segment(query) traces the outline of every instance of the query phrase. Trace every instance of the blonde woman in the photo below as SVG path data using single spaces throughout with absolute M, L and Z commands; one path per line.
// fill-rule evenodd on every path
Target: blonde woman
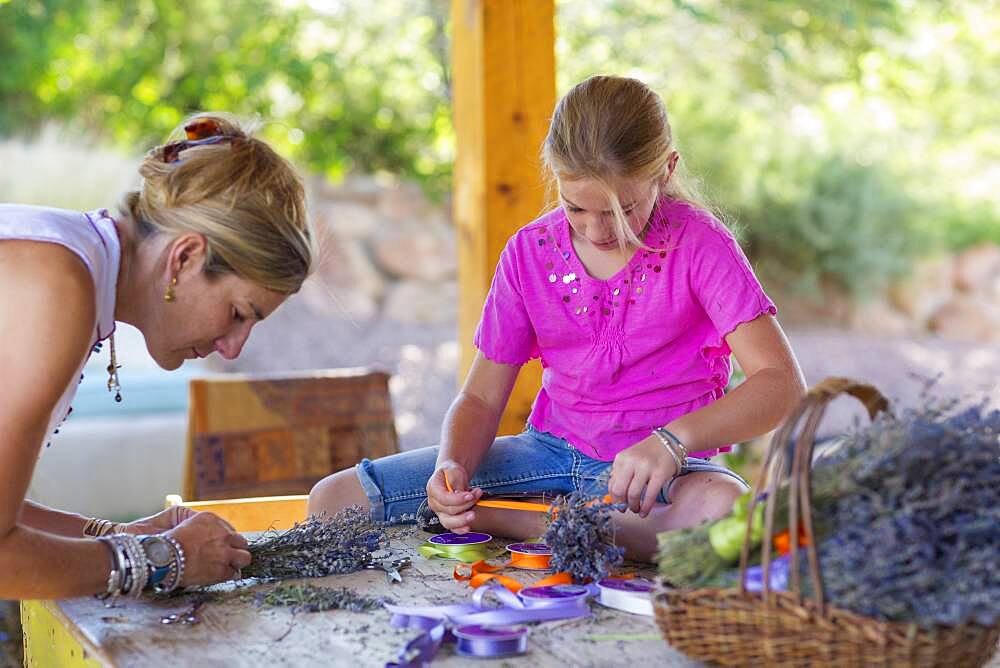
M 314 261 L 314 241 L 305 215 L 303 185 L 291 165 L 226 114 L 205 114 L 190 118 L 173 141 L 150 151 L 140 166 L 141 190 L 125 194 L 118 211 L 79 212 L 17 205 L 0 205 L 0 336 L 4 344 L 0 367 L 6 389 L 0 416 L 0 599 L 57 598 L 93 594 L 116 597 L 224 581 L 251 561 L 245 540 L 218 516 L 175 509 L 125 526 L 43 507 L 24 498 L 40 450 L 68 415 L 83 367 L 92 351 L 104 342 L 110 346 L 109 387 L 120 401 L 114 333 L 116 321 L 128 323 L 142 331 L 150 355 L 163 369 L 177 369 L 185 360 L 217 353 L 229 360 L 238 356 L 254 325 L 265 318 L 302 285 Z M 81 471 L 79 484 L 86 485 L 86 471 Z
M 600 75 L 578 84 L 558 103 L 541 153 L 559 198 L 554 210 L 516 232 L 502 253 L 474 340 L 478 351 L 464 385 L 445 418 L 441 445 L 363 463 L 320 482 L 310 496 L 311 513 L 355 503 L 368 505 L 376 519 L 400 521 L 432 511 L 445 528 L 461 533 L 473 528 L 518 538 L 540 535 L 544 528 L 534 514 L 474 507 L 483 492 L 609 494 L 629 510 L 616 518 L 618 538 L 634 558 L 649 559 L 656 549 L 656 533 L 722 517 L 747 488 L 741 477 L 710 459 L 733 444 L 771 430 L 806 391 L 802 374 L 774 316 L 776 312 L 730 232 L 714 217 L 684 173 L 662 100 L 641 81 Z M 524 433 L 495 439 L 496 430 L 521 364 L 540 356 L 545 372 Z M 723 393 L 730 376 L 730 351 L 748 376 L 745 382 L 729 394 Z

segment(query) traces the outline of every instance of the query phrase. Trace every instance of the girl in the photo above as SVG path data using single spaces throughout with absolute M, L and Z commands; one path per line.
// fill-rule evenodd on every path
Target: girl
M 541 534 L 541 515 L 474 507 L 484 492 L 608 493 L 629 510 L 616 518 L 618 539 L 632 558 L 650 559 L 656 550 L 656 533 L 723 517 L 747 485 L 738 475 L 708 460 L 734 443 L 752 438 L 774 428 L 806 391 L 801 371 L 774 316 L 776 311 L 729 231 L 711 215 L 683 174 L 662 100 L 645 85 L 633 79 L 599 75 L 577 85 L 557 105 L 542 150 L 543 163 L 559 194 L 559 207 L 518 231 L 503 250 L 474 340 L 478 352 L 464 385 L 445 418 L 441 445 L 369 461 L 320 481 L 310 495 L 310 512 L 331 511 L 350 504 L 369 505 L 376 520 L 401 521 L 419 515 L 425 502 L 445 528 L 461 533 L 473 528 L 518 538 Z M 544 367 L 542 386 L 523 434 L 493 439 L 520 366 L 536 355 Z M 730 351 L 746 374 L 746 381 L 729 394 L 723 394 L 730 376 Z
M 228 117 L 202 114 L 184 126 L 186 138 L 152 149 L 141 165 L 142 189 L 126 194 L 117 214 L 103 210 L 87 213 L 17 205 L 0 205 L 0 339 L 4 342 L 0 371 L 9 390 L 0 412 L 0 599 L 59 598 L 99 593 L 137 596 L 153 587 L 164 590 L 225 580 L 251 561 L 245 540 L 217 516 L 176 509 L 125 526 L 55 510 L 24 500 L 40 448 L 68 414 L 82 369 L 93 348 L 110 339 L 109 389 L 118 390 L 114 328 L 117 319 L 141 330 L 151 357 L 164 369 L 177 369 L 185 360 L 217 352 L 228 359 L 238 356 L 253 327 L 300 287 L 314 262 L 313 237 L 306 222 L 303 185 L 290 164 Z

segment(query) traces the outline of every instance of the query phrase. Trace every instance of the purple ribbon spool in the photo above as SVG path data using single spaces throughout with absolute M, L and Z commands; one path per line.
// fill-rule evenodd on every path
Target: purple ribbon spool
M 587 587 L 576 585 L 551 585 L 538 587 L 529 587 L 521 589 L 518 596 L 525 606 L 529 608 L 557 606 L 586 606 L 586 600 L 591 592 Z
M 525 554 L 535 556 L 552 556 L 552 551 L 550 547 L 543 543 L 515 543 L 507 545 L 507 550 L 513 553 Z
M 485 533 L 472 532 L 464 534 L 447 533 L 436 535 L 428 539 L 430 544 L 451 546 L 460 545 L 474 545 L 487 543 L 492 540 L 492 536 Z
M 467 625 L 455 628 L 451 631 L 456 640 L 456 652 L 461 655 L 482 658 L 495 658 L 518 655 L 526 652 L 528 629 L 524 627 L 486 627 L 479 625 Z

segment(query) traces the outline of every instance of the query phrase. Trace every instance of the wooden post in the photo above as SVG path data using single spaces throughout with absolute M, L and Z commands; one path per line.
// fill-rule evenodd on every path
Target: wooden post
M 472 340 L 499 256 L 508 238 L 519 228 L 542 214 L 545 198 L 538 155 L 555 101 L 554 0 L 452 0 L 452 52 L 454 120 L 457 150 L 454 183 L 454 217 L 458 239 L 460 300 L 459 309 L 460 376 L 463 380 L 475 353 Z M 541 367 L 535 360 L 523 368 L 500 426 L 500 434 L 521 432 L 541 380 Z

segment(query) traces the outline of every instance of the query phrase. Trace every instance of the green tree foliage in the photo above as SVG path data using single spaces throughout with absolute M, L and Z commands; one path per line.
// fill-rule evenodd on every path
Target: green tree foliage
M 736 219 L 755 255 L 810 283 L 825 277 L 861 294 L 904 269 L 909 255 L 935 245 L 962 246 L 985 239 L 1000 241 L 1000 124 L 1000 0 L 558 0 L 556 17 L 559 92 L 593 72 L 637 75 L 664 95 L 684 160 L 703 179 L 709 195 Z M 449 189 L 453 152 L 448 55 L 448 0 L 9 0 L 0 2 L 0 135 L 26 134 L 51 118 L 134 151 L 155 144 L 190 111 L 225 109 L 270 120 L 263 133 L 306 167 L 335 179 L 351 171 L 385 171 L 421 181 L 433 194 Z
M 368 172 L 384 170 L 425 181 L 438 188 L 447 183 L 452 153 L 447 58 L 442 46 L 447 4 L 430 0 L 386 0 L 375 3 L 339 2 L 317 10 L 303 4 L 265 0 L 138 0 L 129 3 L 98 0 L 22 0 L 0 5 L 0 98 L 0 134 L 29 131 L 45 119 L 59 119 L 128 147 L 148 147 L 158 142 L 187 115 L 195 110 L 222 109 L 271 120 L 264 133 L 307 166 L 335 178 L 352 169 Z

